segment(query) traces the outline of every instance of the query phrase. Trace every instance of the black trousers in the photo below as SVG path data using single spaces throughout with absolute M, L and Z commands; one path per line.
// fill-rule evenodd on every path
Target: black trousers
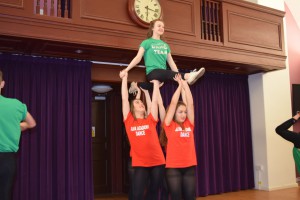
M 166 177 L 169 191 L 171 198 L 171 200 L 182 200 L 180 199 L 189 200 L 195 200 L 196 198 L 196 191 L 195 193 L 196 187 L 195 170 L 195 166 L 190 166 L 192 167 L 180 168 L 167 168 L 166 171 Z
M 152 91 L 153 87 L 153 84 L 149 81 L 156 80 L 157 80 L 161 82 L 170 81 L 172 81 L 176 74 L 180 73 L 183 79 L 184 77 L 184 73 L 176 72 L 169 70 L 160 69 L 157 69 L 153 70 L 147 75 L 146 76 L 148 82 L 142 82 L 138 83 L 138 86 L 142 88 L 147 90 Z
M 12 153 L 0 152 L 0 199 L 3 200 L 11 200 L 12 198 L 12 192 L 13 186 L 16 170 L 16 153 Z
M 154 200 L 158 199 L 159 190 L 162 182 L 165 168 L 165 165 L 158 165 L 160 166 L 146 167 L 134 167 L 133 188 L 133 199 L 136 200 L 142 200 L 144 196 L 145 190 L 147 187 L 147 192 L 146 199 L 149 200 Z M 149 183 L 150 180 L 150 185 Z

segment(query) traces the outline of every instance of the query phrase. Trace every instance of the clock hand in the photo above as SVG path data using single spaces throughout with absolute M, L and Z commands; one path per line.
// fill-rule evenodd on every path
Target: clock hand
M 147 9 L 148 10 L 152 10 L 150 11 L 157 12 L 155 10 L 151 9 L 147 6 L 146 10 Z

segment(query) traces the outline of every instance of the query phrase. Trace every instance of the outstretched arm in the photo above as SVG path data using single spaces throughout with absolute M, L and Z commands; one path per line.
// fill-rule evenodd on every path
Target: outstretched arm
M 178 72 L 178 70 L 177 66 L 174 61 L 172 57 L 171 53 L 168 53 L 167 57 L 167 61 L 172 71 L 177 72 Z
M 155 80 L 150 81 L 153 83 L 153 92 L 152 96 L 151 109 L 151 113 L 154 119 L 157 120 L 158 118 L 158 95 L 159 85 L 159 81 Z
M 123 76 L 124 77 L 121 77 L 121 73 L 120 71 L 120 76 L 122 79 L 121 91 L 122 99 L 122 107 L 123 119 L 127 119 L 126 118 L 130 110 L 130 107 L 128 99 L 128 89 L 127 82 L 128 74 L 126 71 Z
M 135 99 L 141 99 L 141 90 L 138 86 L 137 88 L 137 93 Z
M 151 102 L 152 104 L 150 96 L 149 91 L 141 88 L 139 89 L 142 90 L 144 92 L 146 100 L 147 108 L 147 114 L 148 116 L 151 111 Z
M 165 119 L 164 121 L 167 126 L 170 125 L 171 122 L 175 113 L 177 104 L 179 99 L 182 86 L 181 77 L 179 74 L 177 74 L 174 79 L 174 80 L 178 82 L 178 87 L 173 95 L 169 108 L 166 114 Z
M 193 125 L 194 123 L 194 108 L 193 97 L 189 86 L 185 80 L 181 80 L 185 95 L 187 108 L 187 116 L 189 120 Z
M 125 69 L 120 72 L 120 77 L 122 78 L 125 74 L 126 71 L 127 73 L 140 62 L 143 56 L 145 51 L 143 47 L 140 47 L 136 56 L 135 57 Z
M 181 97 L 184 104 L 187 105 L 186 94 L 185 95 L 185 91 L 182 87 L 181 92 Z
M 166 114 L 164 104 L 163 106 L 163 101 L 161 95 L 160 90 L 158 90 L 158 103 L 159 115 L 161 122 L 163 122 Z
M 24 131 L 30 128 L 34 128 L 36 126 L 36 122 L 35 120 L 29 112 L 27 112 L 25 120 L 20 123 L 21 131 Z

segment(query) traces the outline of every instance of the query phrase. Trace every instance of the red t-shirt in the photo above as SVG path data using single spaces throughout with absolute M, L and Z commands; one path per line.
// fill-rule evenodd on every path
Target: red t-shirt
M 159 142 L 158 135 L 156 129 L 157 119 L 156 121 L 150 113 L 146 119 L 135 119 L 130 111 L 128 115 L 124 121 L 126 132 L 128 136 L 131 146 L 132 166 L 136 166 L 147 167 L 161 165 L 165 164 L 165 159 L 161 148 Z
M 168 127 L 165 123 L 164 125 L 164 129 L 166 133 L 168 140 L 166 154 L 166 168 L 183 168 L 197 165 L 197 161 L 196 156 L 194 138 L 194 126 L 187 118 L 183 124 L 185 130 L 182 130 L 182 129 L 179 124 L 173 121 L 172 121 Z

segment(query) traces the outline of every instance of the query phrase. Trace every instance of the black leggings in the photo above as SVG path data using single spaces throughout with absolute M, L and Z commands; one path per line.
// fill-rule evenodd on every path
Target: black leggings
M 134 172 L 134 168 L 132 166 L 132 158 L 130 157 L 128 161 L 128 169 L 129 181 L 129 185 L 128 198 L 129 200 L 133 200 L 133 182 Z
M 185 200 L 195 200 L 195 172 L 195 168 L 193 165 L 192 167 L 182 168 L 167 168 L 166 171 L 166 177 L 169 191 L 171 198 L 171 200 L 181 200 L 182 198 Z
M 138 83 L 138 86 L 144 89 L 149 90 L 151 91 L 153 88 L 153 84 L 149 82 L 151 81 L 154 80 L 157 80 L 161 82 L 170 81 L 170 80 L 172 81 L 176 74 L 180 73 L 183 79 L 184 77 L 184 73 L 177 72 L 171 71 L 173 70 L 156 69 L 154 70 L 153 70 L 147 75 L 146 76 L 148 82 L 144 82 Z
M 133 188 L 133 199 L 136 200 L 142 200 L 143 198 L 145 189 L 148 185 L 148 181 L 152 182 L 147 190 L 147 200 L 153 200 L 158 199 L 159 190 L 163 177 L 164 173 L 165 165 L 158 165 L 160 166 L 148 167 L 134 167 Z
M 13 186 L 16 170 L 16 153 L 8 153 L 0 152 L 0 199 L 3 200 L 11 200 L 12 198 L 12 192 Z

